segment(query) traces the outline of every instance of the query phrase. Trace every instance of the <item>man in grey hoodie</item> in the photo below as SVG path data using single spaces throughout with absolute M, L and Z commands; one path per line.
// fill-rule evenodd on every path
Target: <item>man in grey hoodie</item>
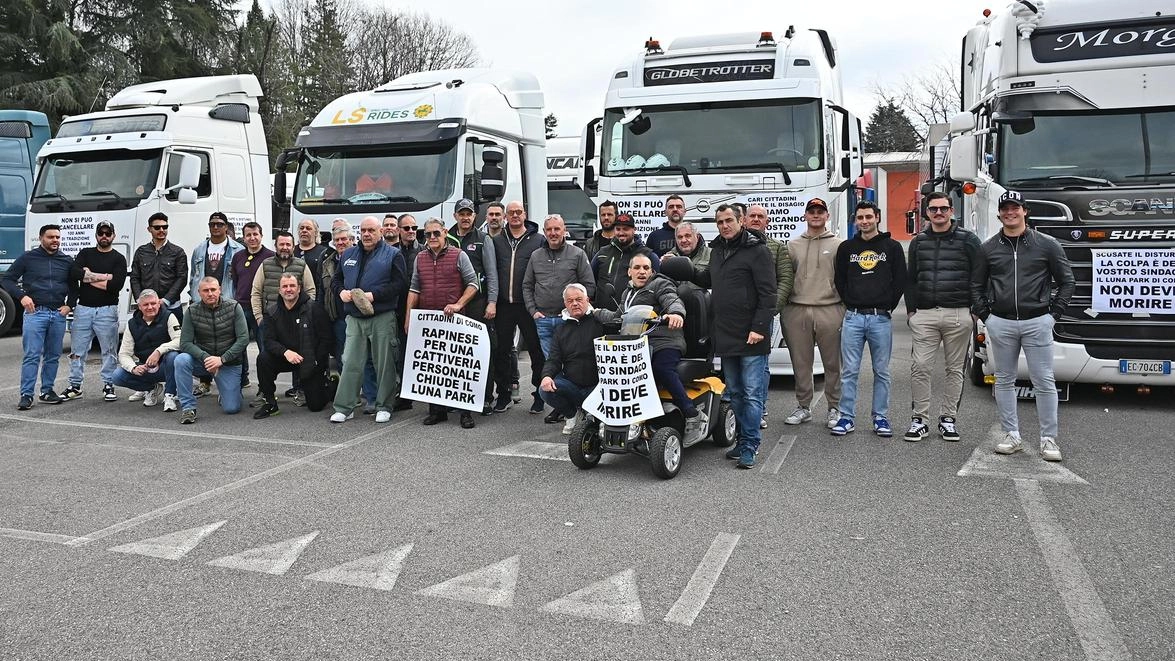
M 586 253 L 576 246 L 567 242 L 564 218 L 557 214 L 551 214 L 544 220 L 543 231 L 547 242 L 532 254 L 527 264 L 523 282 L 523 298 L 528 312 L 533 317 L 544 356 L 548 354 L 555 331 L 562 322 L 563 298 L 562 293 L 567 284 L 578 283 L 584 286 L 590 299 L 595 287 L 594 278 Z

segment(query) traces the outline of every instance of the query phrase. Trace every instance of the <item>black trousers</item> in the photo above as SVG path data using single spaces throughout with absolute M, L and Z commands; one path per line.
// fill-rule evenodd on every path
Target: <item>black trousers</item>
M 487 302 L 485 296 L 479 295 L 472 300 L 467 306 L 464 315 L 485 324 L 489 340 L 490 352 L 490 360 L 487 368 L 486 391 L 484 397 L 485 405 L 493 406 L 493 399 L 494 385 L 496 380 L 497 346 L 496 321 L 485 319 L 485 311 Z
M 531 367 L 531 382 L 537 394 L 545 358 L 542 352 L 534 320 L 522 302 L 504 303 L 499 302 L 497 310 L 497 316 L 495 322 L 498 340 L 498 354 L 495 363 L 496 373 L 495 378 L 499 395 L 510 392 L 510 388 L 513 378 L 513 370 L 511 364 L 511 352 L 513 348 L 515 329 L 519 330 L 525 347 L 530 357 Z
M 259 354 L 257 361 L 257 374 L 259 391 L 265 398 L 275 398 L 275 381 L 278 374 L 285 372 L 297 374 L 302 366 L 290 364 L 283 356 L 275 355 L 267 351 Z M 314 413 L 324 410 L 328 400 L 326 385 L 326 377 L 324 373 L 318 372 L 311 378 L 301 380 L 301 387 L 306 398 L 307 408 Z

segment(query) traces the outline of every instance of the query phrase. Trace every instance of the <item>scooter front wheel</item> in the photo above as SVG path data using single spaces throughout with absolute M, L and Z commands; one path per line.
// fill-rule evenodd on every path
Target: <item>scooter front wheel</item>
M 568 453 L 571 461 L 578 469 L 585 470 L 593 468 L 599 463 L 601 456 L 598 448 L 599 442 L 599 424 L 586 418 L 574 427 L 568 439 Z

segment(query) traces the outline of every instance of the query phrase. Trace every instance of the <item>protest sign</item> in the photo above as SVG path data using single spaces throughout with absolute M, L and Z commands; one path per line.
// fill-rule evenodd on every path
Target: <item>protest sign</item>
M 608 425 L 624 425 L 657 417 L 664 413 L 653 377 L 648 342 L 646 337 L 631 338 L 626 336 L 606 336 L 594 339 L 599 382 L 583 403 L 583 410 Z
M 428 310 L 413 310 L 409 325 L 401 389 L 401 396 L 409 399 L 479 412 L 483 409 L 490 354 L 488 333 L 484 324 L 461 315 L 446 316 L 443 312 Z
M 1093 249 L 1092 309 L 1096 312 L 1103 313 L 1175 314 L 1175 249 Z

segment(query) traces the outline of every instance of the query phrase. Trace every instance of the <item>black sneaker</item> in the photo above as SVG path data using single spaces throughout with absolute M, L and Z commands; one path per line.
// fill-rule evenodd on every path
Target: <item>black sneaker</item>
M 545 409 L 545 405 L 541 398 L 536 394 L 534 397 L 534 401 L 532 405 L 529 410 L 529 413 L 534 414 L 538 414 L 542 413 Z
M 940 416 L 939 420 L 938 429 L 940 436 L 944 441 L 955 442 L 960 441 L 961 437 L 956 426 L 956 418 L 949 416 Z
M 497 397 L 496 403 L 493 409 L 494 413 L 502 413 L 507 411 L 512 405 L 512 400 L 509 394 L 504 394 Z
M 67 388 L 63 390 L 60 396 L 62 400 L 69 401 L 76 399 L 81 399 L 83 395 L 80 386 L 76 386 L 71 384 Z
M 926 438 L 929 433 L 929 429 L 921 417 L 913 417 L 909 427 L 902 438 L 909 442 L 917 442 Z
M 192 424 L 196 422 L 197 417 L 196 410 L 192 409 L 186 409 L 181 412 L 180 423 L 183 424 Z
M 544 417 L 544 423 L 549 424 L 553 424 L 561 422 L 565 420 L 564 416 L 557 411 L 553 411 Z
M 724 456 L 728 459 L 733 460 L 738 460 L 741 456 L 741 452 L 740 448 L 736 445 L 727 451 Z
M 298 392 L 298 388 L 291 387 L 284 392 L 284 396 L 287 398 L 292 398 Z
M 401 397 L 397 397 L 392 409 L 395 412 L 410 410 L 413 408 L 413 401 Z
M 111 402 L 117 401 L 118 398 L 115 391 L 114 385 L 108 383 L 103 386 L 103 397 L 104 401 Z
M 460 426 L 465 429 L 471 429 L 475 427 L 475 423 L 471 412 L 467 411 L 463 411 L 460 416 Z
M 42 403 L 54 405 L 60 404 L 64 401 L 57 393 L 52 390 L 48 390 L 40 395 L 39 399 Z
M 29 395 L 23 395 L 20 399 L 18 404 L 17 409 L 22 411 L 29 410 L 33 405 L 33 397 Z
M 423 419 L 422 424 L 428 426 L 434 425 L 448 420 L 447 414 L 433 414 L 431 413 Z
M 363 415 L 374 415 L 377 411 L 375 404 L 369 404 L 363 407 Z
M 485 417 L 491 416 L 494 412 L 492 405 L 487 403 L 483 407 L 481 414 L 484 418 Z
M 276 402 L 277 401 L 266 401 L 253 415 L 253 419 L 262 419 L 279 414 L 280 410 Z

